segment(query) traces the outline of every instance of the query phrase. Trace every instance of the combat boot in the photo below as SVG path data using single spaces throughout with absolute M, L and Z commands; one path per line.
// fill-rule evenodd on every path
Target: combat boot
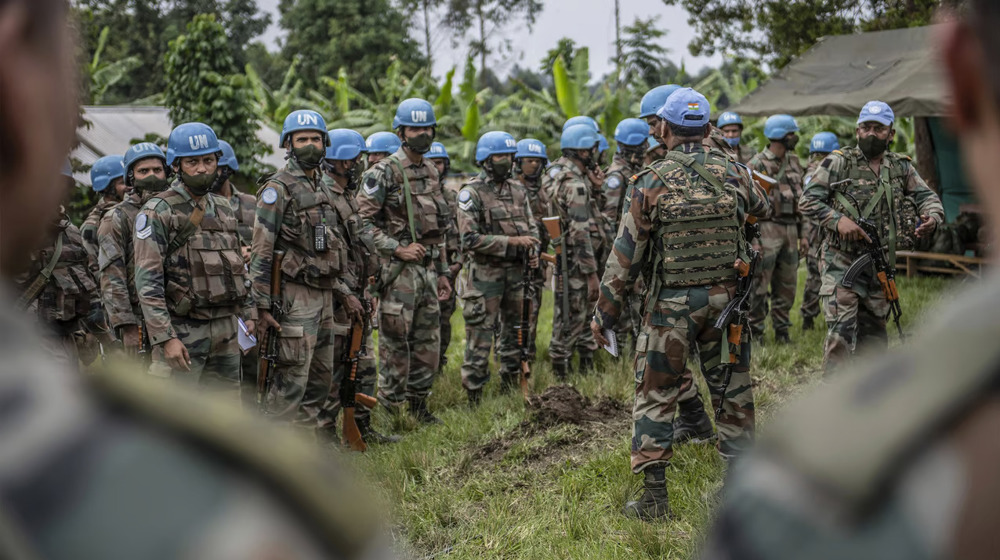
M 594 362 L 592 357 L 581 357 L 579 363 L 579 368 L 581 375 L 588 375 L 593 372 L 594 368 Z
M 425 424 L 440 424 L 443 422 L 430 412 L 427 407 L 427 402 L 426 398 L 410 398 L 409 401 L 410 412 L 415 417 L 418 422 Z
M 478 407 L 481 402 L 483 389 L 481 388 L 479 389 L 467 390 L 469 408 L 474 409 Z
M 786 345 L 791 343 L 790 337 L 787 331 L 783 330 L 784 331 L 775 331 L 775 342 L 779 344 Z
M 370 418 L 356 418 L 356 422 L 362 438 L 367 445 L 375 445 L 396 443 L 401 440 L 401 437 L 396 435 L 386 435 L 382 434 L 371 427 L 371 422 Z
M 804 332 L 809 331 L 813 329 L 815 325 L 815 321 L 813 315 L 808 317 L 803 317 L 802 325 L 802 329 Z
M 565 362 L 553 362 L 552 364 L 553 372 L 557 380 L 561 382 L 566 380 L 567 376 L 567 368 Z
M 709 440 L 714 437 L 713 426 L 700 398 L 696 397 L 685 401 L 678 402 L 679 413 L 673 423 L 673 444 L 679 444 L 688 441 L 700 442 Z
M 630 501 L 626 503 L 623 513 L 626 517 L 635 518 L 648 521 L 668 516 L 670 512 L 668 494 L 666 486 L 664 466 L 652 466 L 644 469 L 643 493 L 637 501 Z

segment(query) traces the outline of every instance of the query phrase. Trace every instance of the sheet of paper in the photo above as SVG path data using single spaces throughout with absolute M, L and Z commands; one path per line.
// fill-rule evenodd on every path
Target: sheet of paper
M 608 344 L 604 346 L 604 349 L 609 352 L 612 356 L 617 357 L 619 356 L 619 351 L 618 342 L 616 338 L 615 332 L 609 329 L 604 329 L 603 333 L 608 342 Z
M 239 329 L 238 330 L 238 341 L 241 351 L 246 351 L 256 346 L 257 344 L 257 339 L 253 334 L 249 332 L 245 323 L 241 318 L 237 317 Z

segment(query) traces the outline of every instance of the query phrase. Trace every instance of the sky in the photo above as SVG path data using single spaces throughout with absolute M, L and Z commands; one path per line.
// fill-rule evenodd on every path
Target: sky
M 556 45 L 561 37 L 570 37 L 580 46 L 589 46 L 591 75 L 597 79 L 612 71 L 615 35 L 614 0 L 544 0 L 544 8 L 530 31 L 520 22 L 510 27 L 507 33 L 514 50 L 502 59 L 495 57 L 488 59 L 488 64 L 502 76 L 516 64 L 536 70 L 545 53 Z M 669 50 L 669 58 L 679 66 L 683 59 L 689 73 L 696 73 L 706 65 L 715 66 L 721 63 L 721 57 L 692 57 L 686 48 L 694 34 L 687 22 L 688 14 L 683 8 L 665 5 L 661 0 L 619 0 L 622 27 L 631 24 L 637 16 L 645 18 L 659 15 L 658 26 L 668 32 L 660 43 Z M 449 32 L 432 24 L 432 45 L 436 53 L 433 74 L 440 78 L 453 66 L 462 67 L 468 50 L 461 44 L 453 49 L 448 38 Z M 259 8 L 272 14 L 272 24 L 261 38 L 270 50 L 277 50 L 279 39 L 283 32 L 278 25 L 278 0 L 257 0 Z M 422 17 L 415 21 L 414 37 L 423 45 Z

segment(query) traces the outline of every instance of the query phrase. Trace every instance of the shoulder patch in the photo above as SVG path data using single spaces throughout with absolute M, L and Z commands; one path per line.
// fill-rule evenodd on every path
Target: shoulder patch
M 606 181 L 605 186 L 610 190 L 614 190 L 618 189 L 621 185 L 621 181 L 617 175 L 613 175 Z
M 473 206 L 473 199 L 471 190 L 468 188 L 463 188 L 460 192 L 458 196 L 458 202 L 459 208 L 466 211 L 470 210 Z
M 555 179 L 561 170 L 561 168 L 559 167 L 553 167 L 549 170 L 548 174 L 551 179 Z
M 267 187 L 262 191 L 261 196 L 261 200 L 266 204 L 274 204 L 277 200 L 278 195 L 276 189 L 273 187 Z
M 584 187 L 577 187 L 577 195 L 581 196 L 585 196 L 586 194 L 586 188 Z
M 148 216 L 145 214 L 139 214 L 136 219 L 135 225 L 136 233 L 146 229 L 148 221 Z
M 379 191 L 379 184 L 377 179 L 373 176 L 369 176 L 364 183 L 363 189 L 366 194 L 370 196 L 374 194 Z

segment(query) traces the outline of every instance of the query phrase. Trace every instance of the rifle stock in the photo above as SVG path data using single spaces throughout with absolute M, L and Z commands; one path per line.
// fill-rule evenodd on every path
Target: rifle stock
M 853 262 L 845 273 L 840 284 L 851 290 L 862 271 L 870 268 L 874 273 L 874 278 L 878 281 L 884 296 L 889 304 L 891 314 L 901 340 L 906 338 L 900 323 L 902 312 L 898 291 L 895 281 L 895 272 L 894 268 L 887 258 L 883 249 L 879 228 L 876 224 L 865 218 L 859 218 L 855 220 L 871 241 L 862 241 L 865 246 L 865 253 Z
M 261 342 L 257 383 L 256 399 L 258 407 L 261 412 L 266 412 L 266 403 L 275 364 L 277 359 L 279 338 L 277 330 L 273 327 L 268 327 L 265 334 L 265 340 Z M 281 265 L 286 251 L 280 250 L 275 250 L 272 256 L 270 286 L 270 315 L 279 322 L 282 315 L 283 305 L 281 298 Z
M 560 308 L 562 320 L 563 336 L 568 325 L 569 315 L 569 287 L 566 275 L 569 267 L 564 235 L 561 225 L 561 219 L 558 215 L 542 218 L 543 224 L 547 231 L 551 240 L 555 247 L 555 255 L 553 259 L 556 265 L 555 274 L 560 293 Z M 569 364 L 565 363 L 567 370 Z
M 365 332 L 364 323 L 356 321 L 352 326 L 350 346 L 344 361 L 350 365 L 349 375 L 343 382 L 341 393 L 341 401 L 343 414 L 342 431 L 345 439 L 353 450 L 364 452 L 367 446 L 361 435 L 355 419 L 355 410 L 357 394 L 355 390 L 357 369 Z

